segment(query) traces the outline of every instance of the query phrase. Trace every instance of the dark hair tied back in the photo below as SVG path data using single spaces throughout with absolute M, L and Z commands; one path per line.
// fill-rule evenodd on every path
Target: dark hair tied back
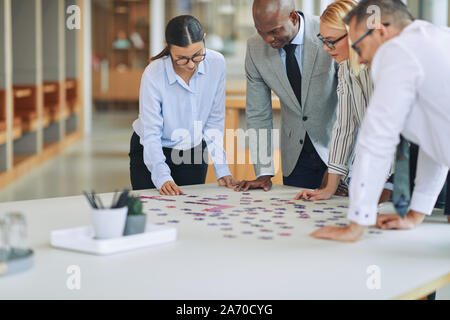
M 165 37 L 167 44 L 166 48 L 159 54 L 150 60 L 153 61 L 169 55 L 170 46 L 175 45 L 181 47 L 187 47 L 192 44 L 198 42 L 202 41 L 204 37 L 204 32 L 202 27 L 199 21 L 195 17 L 188 15 L 182 15 L 176 17 L 169 21 L 165 33 Z

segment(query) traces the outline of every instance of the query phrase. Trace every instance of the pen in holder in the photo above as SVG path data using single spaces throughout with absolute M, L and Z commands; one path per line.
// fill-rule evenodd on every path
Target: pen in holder
M 95 236 L 96 239 L 108 239 L 117 238 L 123 236 L 128 211 L 127 200 L 128 190 L 122 193 L 122 194 L 116 202 L 116 193 L 110 208 L 105 208 L 100 198 L 94 192 L 90 193 L 84 192 L 84 194 L 92 208 L 92 219 Z
M 130 195 L 129 190 L 125 190 L 121 193 L 115 192 L 112 203 L 110 208 L 105 208 L 100 198 L 93 192 L 90 194 L 83 192 L 92 207 L 92 217 L 95 234 L 95 239 L 108 239 L 137 234 L 145 232 L 146 226 L 146 216 L 143 212 L 142 202 L 141 202 L 140 198 Z
M 122 237 L 124 232 L 128 209 L 126 206 L 121 208 L 99 209 L 92 208 L 92 218 L 95 235 L 95 239 L 108 239 Z

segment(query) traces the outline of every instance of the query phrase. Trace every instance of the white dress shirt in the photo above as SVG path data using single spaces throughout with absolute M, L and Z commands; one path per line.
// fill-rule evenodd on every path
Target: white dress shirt
M 303 72 L 303 49 L 304 45 L 305 29 L 305 24 L 303 16 L 299 13 L 297 13 L 299 17 L 299 21 L 300 25 L 298 33 L 290 43 L 291 44 L 296 45 L 295 56 L 297 60 L 301 75 Z M 286 51 L 282 48 L 283 49 L 279 49 L 280 56 L 284 67 L 286 70 Z
M 450 163 L 450 28 L 433 25 L 425 21 L 417 20 L 402 31 L 400 35 L 389 41 L 379 48 L 372 63 L 371 70 L 375 86 L 375 90 L 362 125 L 358 140 L 352 178 L 350 185 L 350 204 L 348 216 L 350 220 L 361 225 L 372 225 L 376 223 L 378 201 L 398 143 L 400 134 L 420 147 L 414 191 L 412 196 L 410 209 L 430 215 L 446 178 Z
M 202 139 L 206 141 L 214 166 L 217 179 L 230 175 L 225 152 L 223 148 L 225 109 L 225 61 L 223 55 L 215 51 L 206 49 L 206 58 L 198 66 L 188 85 L 175 71 L 170 57 L 165 57 L 152 62 L 145 70 L 141 80 L 139 118 L 133 123 L 133 127 L 144 149 L 144 162 L 151 173 L 152 181 L 159 190 L 165 182 L 173 180 L 162 149 L 163 147 L 181 150 L 188 150 L 202 143 Z

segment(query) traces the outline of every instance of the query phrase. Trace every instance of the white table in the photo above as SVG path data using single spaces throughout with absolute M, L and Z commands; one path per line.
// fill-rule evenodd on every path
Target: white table
M 260 240 L 256 234 L 250 237 L 239 234 L 245 226 L 239 224 L 248 213 L 242 213 L 228 221 L 239 235 L 236 239 L 225 238 L 226 232 L 206 225 L 213 217 L 200 222 L 178 209 L 172 209 L 169 217 L 160 217 L 150 213 L 150 220 L 178 218 L 178 241 L 172 244 L 138 250 L 110 256 L 96 256 L 56 249 L 49 246 L 50 230 L 76 227 L 90 224 L 90 209 L 85 197 L 73 197 L 4 203 L 0 203 L 0 213 L 15 211 L 24 213 L 27 219 L 30 244 L 35 251 L 35 267 L 24 273 L 0 278 L 0 299 L 374 299 L 417 298 L 450 283 L 450 225 L 441 217 L 428 220 L 414 231 L 385 231 L 380 235 L 366 233 L 362 241 L 352 244 L 311 239 L 308 234 L 317 228 L 313 220 L 317 219 L 314 213 L 308 212 L 313 219 L 299 219 L 292 205 L 286 205 L 284 219 L 273 219 L 293 226 L 290 237 L 275 236 L 273 240 Z M 203 197 L 217 195 L 228 195 L 229 199 L 221 202 L 235 205 L 234 209 L 242 207 L 237 199 L 245 196 L 215 185 L 183 187 L 186 193 Z M 251 191 L 250 198 L 264 200 L 256 205 L 270 209 L 271 198 L 292 199 L 299 189 L 276 185 L 271 192 Z M 68 277 L 67 268 L 72 265 L 79 266 L 81 271 L 81 290 L 69 290 L 66 284 Z M 380 271 L 381 290 L 368 289 L 367 281 L 370 276 L 367 272 L 367 267 L 377 265 Z M 345 205 L 347 200 L 343 198 L 327 201 L 327 206 Z M 145 208 L 166 205 L 150 199 Z M 145 196 L 157 195 L 155 190 L 139 193 Z M 112 194 L 101 195 L 106 203 L 112 198 Z M 261 214 L 258 218 L 267 218 L 269 214 Z

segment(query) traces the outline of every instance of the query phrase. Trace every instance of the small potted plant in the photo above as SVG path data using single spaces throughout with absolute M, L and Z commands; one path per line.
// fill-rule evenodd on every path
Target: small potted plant
M 130 235 L 139 234 L 145 232 L 146 226 L 146 218 L 147 218 L 146 214 L 143 214 L 143 207 L 141 199 L 138 197 L 129 197 L 128 204 L 128 212 L 124 234 L 125 236 Z

